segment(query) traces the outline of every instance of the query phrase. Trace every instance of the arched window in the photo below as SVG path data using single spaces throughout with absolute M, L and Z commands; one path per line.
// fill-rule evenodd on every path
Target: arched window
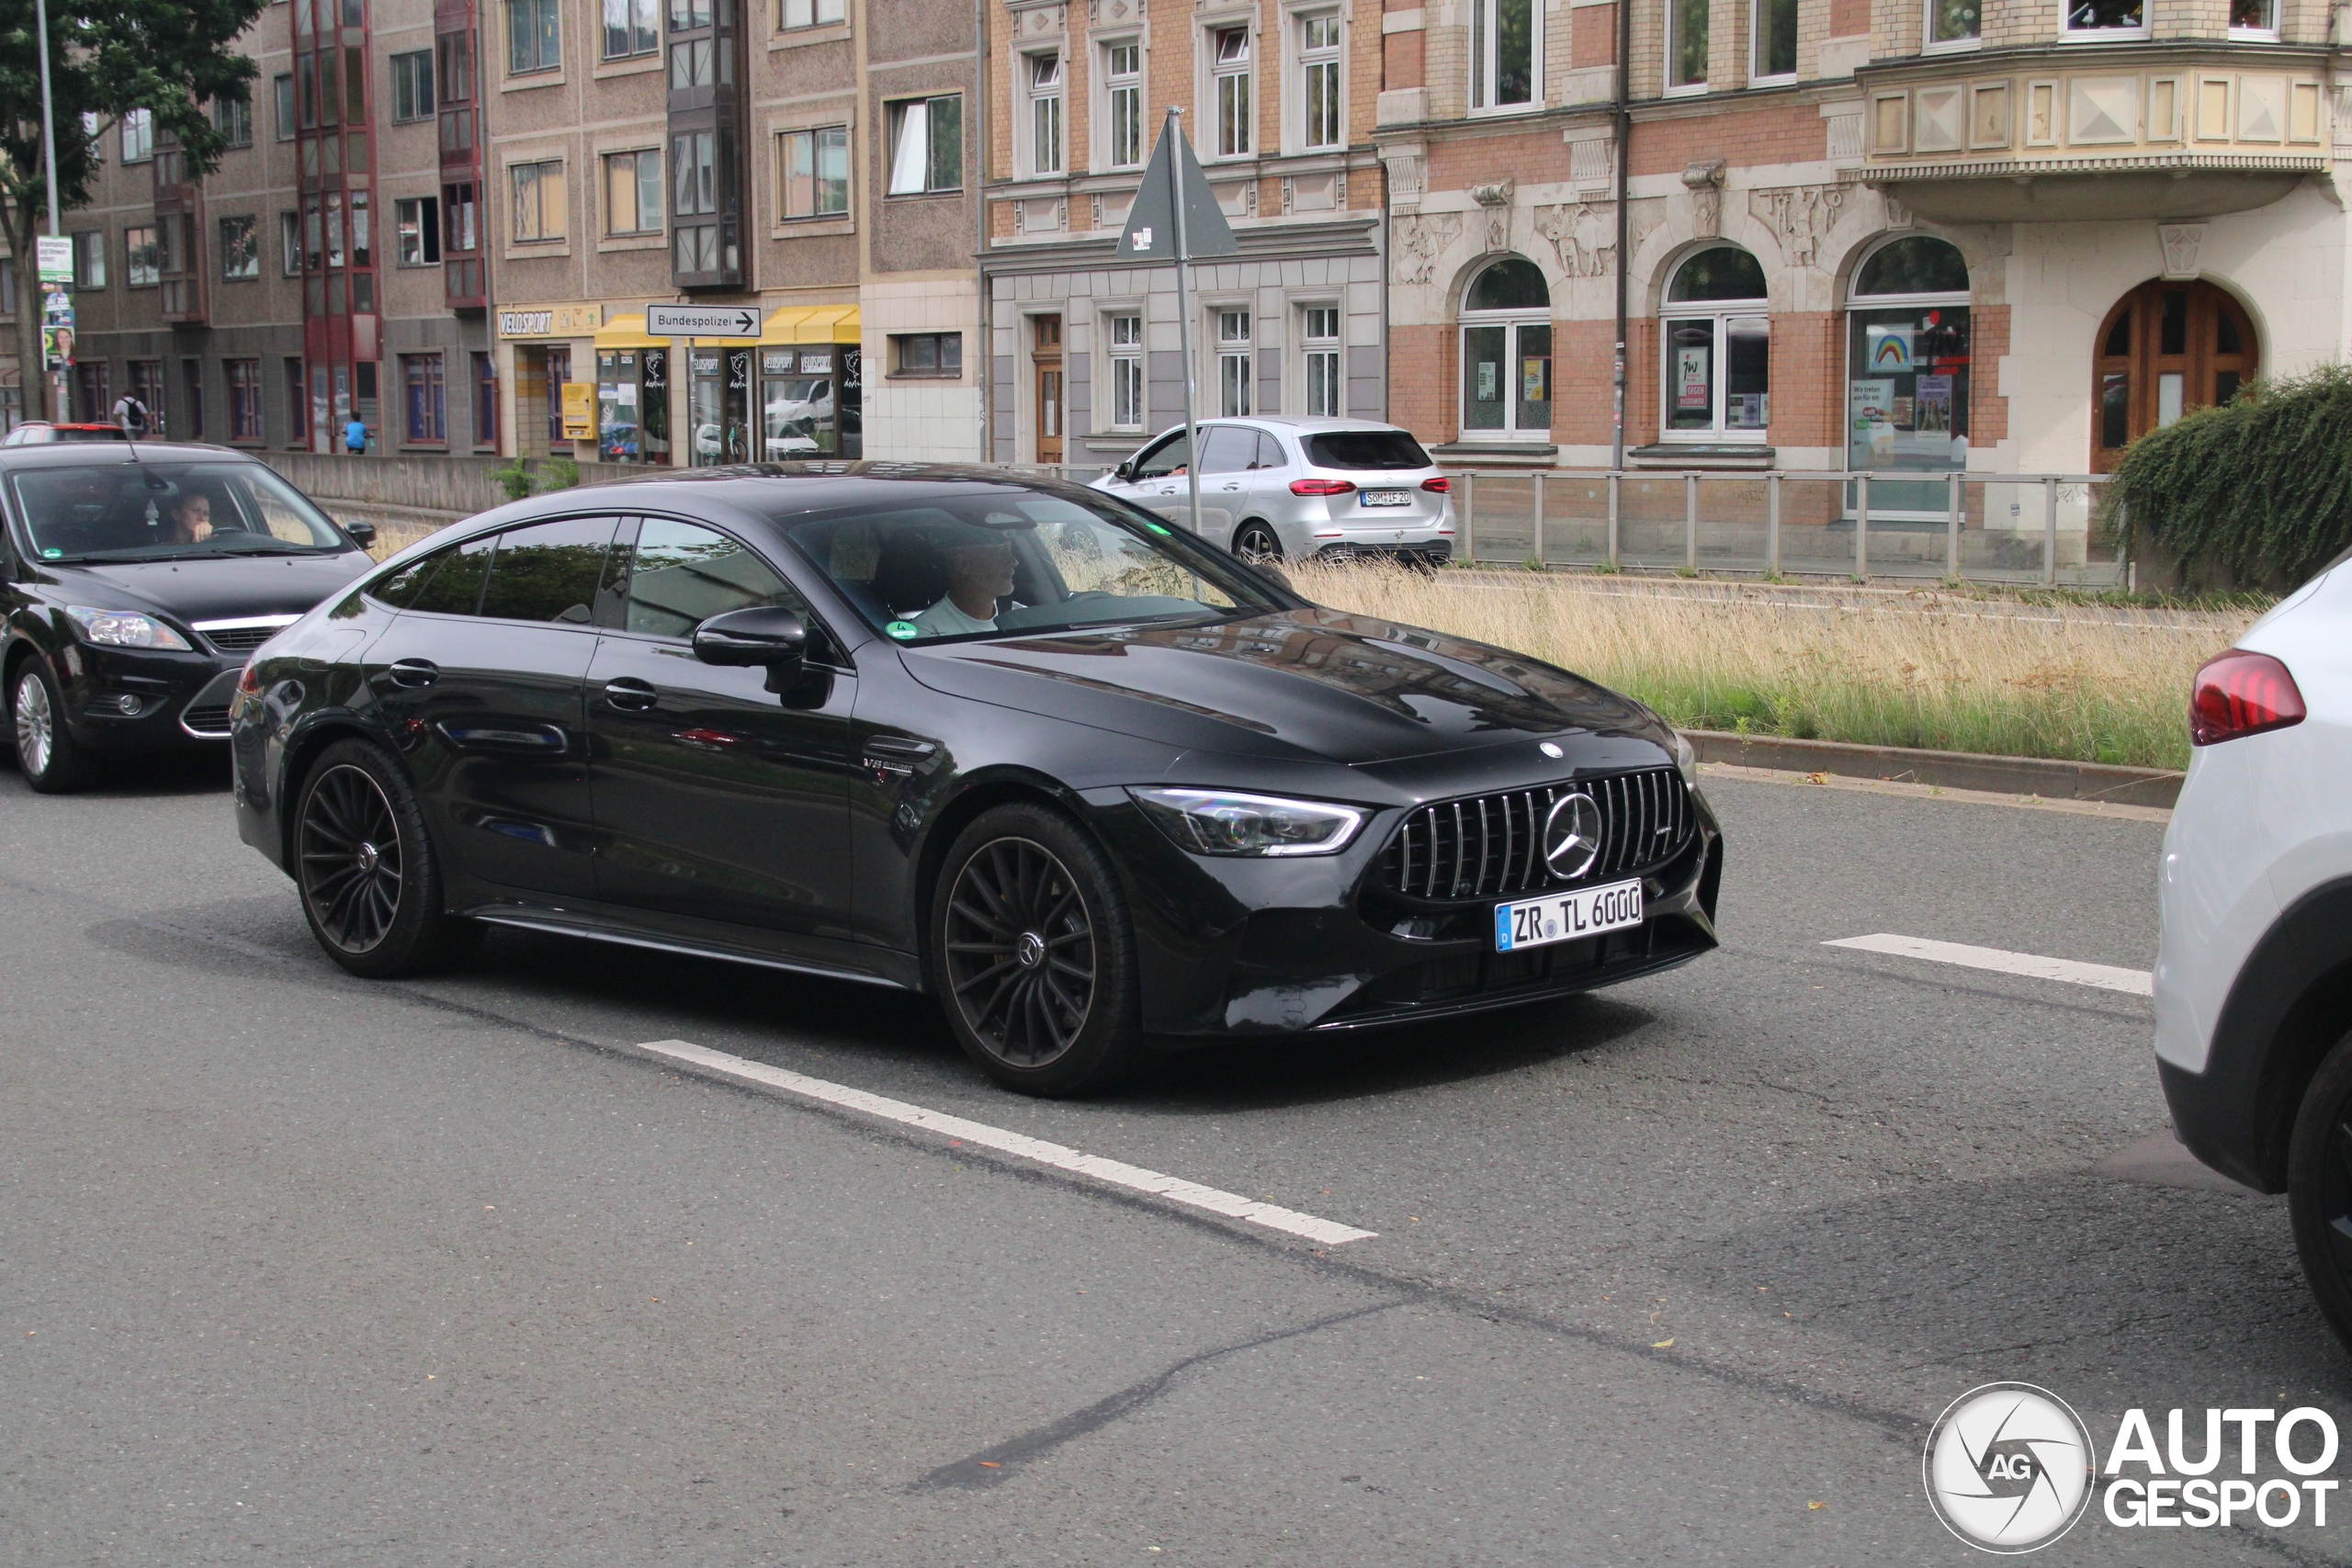
M 1968 273 L 1964 259 L 1949 241 L 1915 233 L 1894 240 L 1871 253 L 1856 270 L 1849 296 L 1847 420 L 1848 464 L 1853 470 L 1881 473 L 1960 471 L 1967 467 L 1971 351 Z M 1871 515 L 1943 517 L 1950 502 L 1942 480 L 1882 480 L 1872 478 Z
M 1725 243 L 1694 253 L 1678 265 L 1666 288 L 1661 336 L 1664 350 L 1662 436 L 1663 440 L 1763 442 L 1770 417 L 1770 343 L 1764 274 L 1754 255 Z
M 1538 266 L 1521 257 L 1506 257 L 1483 269 L 1468 286 L 1461 312 L 1461 428 L 1464 435 L 1535 440 L 1548 439 L 1552 420 L 1553 332 L 1548 288 Z

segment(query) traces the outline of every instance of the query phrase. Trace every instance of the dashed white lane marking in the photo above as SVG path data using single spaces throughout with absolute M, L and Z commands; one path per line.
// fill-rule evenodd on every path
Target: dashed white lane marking
M 1888 933 L 1878 933 L 1826 942 L 1824 945 L 1903 956 L 1973 968 L 2058 980 L 2104 989 L 2144 996 L 2153 995 L 2151 972 Z
M 747 1080 L 808 1099 L 954 1138 L 1167 1201 L 1331 1246 L 1370 1238 L 1377 1234 L 1149 1170 L 906 1102 L 713 1050 L 679 1039 L 640 1043 L 637 1048 L 718 1075 Z

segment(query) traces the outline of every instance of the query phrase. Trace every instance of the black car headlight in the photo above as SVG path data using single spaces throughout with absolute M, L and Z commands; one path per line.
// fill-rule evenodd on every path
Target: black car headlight
M 92 644 L 115 647 L 189 651 L 190 644 L 168 625 L 153 616 L 132 612 L 70 605 L 65 612 L 82 634 Z
M 1127 792 L 1147 817 L 1182 848 L 1195 853 L 1226 856 L 1301 856 L 1336 853 L 1351 842 L 1370 813 L 1355 807 L 1213 789 L 1131 785 Z

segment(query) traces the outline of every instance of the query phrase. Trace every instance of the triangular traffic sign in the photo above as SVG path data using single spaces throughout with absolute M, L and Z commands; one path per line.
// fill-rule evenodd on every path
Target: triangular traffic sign
M 1230 228 L 1181 128 L 1172 121 L 1161 135 L 1129 211 L 1114 255 L 1121 261 L 1168 262 L 1177 259 L 1177 240 L 1173 218 L 1171 165 L 1181 173 L 1184 196 L 1186 259 L 1235 255 L 1238 248 Z

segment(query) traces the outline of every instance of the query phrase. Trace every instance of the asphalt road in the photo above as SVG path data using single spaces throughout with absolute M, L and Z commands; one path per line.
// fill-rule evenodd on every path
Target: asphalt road
M 2106 1445 L 2124 1407 L 2320 1405 L 2352 1416 L 2352 1371 L 2306 1300 L 2278 1199 L 2094 1176 L 2093 1163 L 2165 1126 L 2144 998 L 1820 946 L 1881 931 L 2143 969 L 2153 961 L 2158 826 L 1984 805 L 1724 780 L 1708 787 L 1730 835 L 1722 953 L 1677 973 L 1577 1001 L 1464 1025 L 1192 1055 L 1114 1100 L 1047 1105 L 1001 1095 L 968 1069 L 925 1004 L 869 990 L 502 932 L 461 973 L 390 985 L 345 978 L 310 942 L 288 883 L 235 840 L 218 780 L 183 768 L 51 800 L 0 774 L 0 1563 L 1076 1564 L 1938 1563 L 1984 1561 L 1944 1531 L 1922 1498 L 1919 1446 L 1938 1411 L 1976 1383 L 2020 1378 L 2066 1397 Z M 1374 1238 L 1324 1248 L 858 1115 L 689 1073 L 631 1048 L 678 1038 L 1363 1227 Z M 2352 1557 L 2332 1529 L 2120 1531 L 2093 1513 L 2046 1562 L 2313 1562 Z

